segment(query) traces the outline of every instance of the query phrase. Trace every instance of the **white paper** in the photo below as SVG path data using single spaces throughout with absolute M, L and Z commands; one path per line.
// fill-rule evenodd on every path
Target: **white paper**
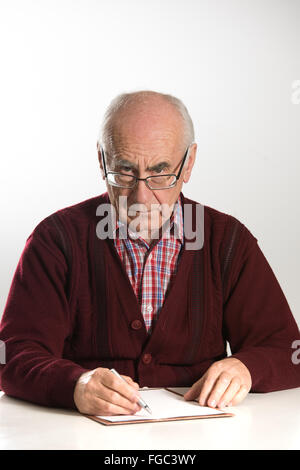
M 147 420 L 171 418 L 176 418 L 188 416 L 219 415 L 225 413 L 219 409 L 215 409 L 208 407 L 200 406 L 199 403 L 192 401 L 186 401 L 183 397 L 164 389 L 158 389 L 156 390 L 145 390 L 139 392 L 140 397 L 145 401 L 152 411 L 151 416 L 147 411 L 142 409 L 134 415 L 102 416 L 97 416 L 111 422 L 116 422 L 142 420 Z

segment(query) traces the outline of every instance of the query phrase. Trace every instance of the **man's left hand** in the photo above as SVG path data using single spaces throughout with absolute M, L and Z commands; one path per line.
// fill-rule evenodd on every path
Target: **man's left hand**
M 196 382 L 184 396 L 185 400 L 198 400 L 200 405 L 204 406 L 217 407 L 222 408 L 226 406 L 232 406 L 241 402 L 247 395 L 251 388 L 252 382 L 250 373 L 247 367 L 239 360 L 230 356 L 229 358 L 218 361 L 211 365 L 204 375 Z

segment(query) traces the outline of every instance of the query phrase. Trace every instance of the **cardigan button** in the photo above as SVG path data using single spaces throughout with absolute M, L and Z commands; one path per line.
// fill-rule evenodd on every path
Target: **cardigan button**
M 135 320 L 131 322 L 131 327 L 133 330 L 137 330 L 141 329 L 142 325 L 142 322 L 139 320 Z
M 142 359 L 143 363 L 147 365 L 151 363 L 152 359 L 152 355 L 149 353 L 145 353 L 147 354 L 144 354 Z

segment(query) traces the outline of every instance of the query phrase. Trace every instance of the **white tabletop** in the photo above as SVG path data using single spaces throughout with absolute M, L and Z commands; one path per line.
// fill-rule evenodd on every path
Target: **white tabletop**
M 105 426 L 91 420 L 75 411 L 42 407 L 9 397 L 0 391 L 0 449 L 33 449 L 124 450 L 132 449 L 153 450 L 252 449 L 300 449 L 300 388 L 264 394 L 251 394 L 238 406 L 225 409 L 236 415 L 229 418 L 207 419 L 112 426 Z

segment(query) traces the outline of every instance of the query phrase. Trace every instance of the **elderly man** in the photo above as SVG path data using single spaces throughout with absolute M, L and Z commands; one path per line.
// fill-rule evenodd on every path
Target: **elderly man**
M 189 181 L 196 156 L 192 121 L 184 105 L 175 97 L 147 91 L 118 96 L 112 103 L 105 116 L 102 139 L 97 144 L 100 168 L 107 185 L 107 193 L 56 212 L 42 221 L 29 237 L 14 276 L 1 325 L 0 336 L 6 347 L 6 364 L 1 366 L 1 387 L 9 395 L 49 406 L 75 407 L 82 413 L 101 415 L 135 413 L 139 408 L 139 386 L 190 386 L 185 399 L 199 399 L 200 405 L 223 407 L 241 402 L 249 391 L 264 392 L 300 386 L 300 366 L 292 362 L 292 343 L 299 338 L 299 331 L 283 293 L 255 238 L 246 227 L 235 218 L 206 206 L 199 211 L 200 204 L 186 198 L 181 192 L 183 184 Z M 126 380 L 121 380 L 110 371 L 115 368 Z M 199 229 L 203 229 L 203 240 L 197 240 Z M 227 358 L 227 341 L 233 354 Z

